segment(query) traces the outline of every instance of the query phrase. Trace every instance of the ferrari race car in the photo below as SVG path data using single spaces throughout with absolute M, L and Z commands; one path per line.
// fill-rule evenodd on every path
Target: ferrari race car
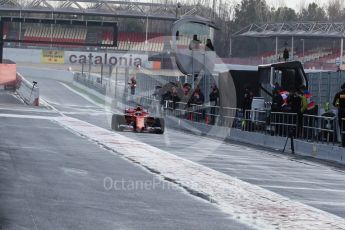
M 141 106 L 136 107 L 138 108 L 132 109 L 126 109 L 124 114 L 114 114 L 112 117 L 112 121 L 111 126 L 113 130 L 118 131 L 126 131 L 143 132 L 152 133 L 163 134 L 165 126 L 163 118 L 158 118 L 150 116 L 148 112 L 144 110 Z

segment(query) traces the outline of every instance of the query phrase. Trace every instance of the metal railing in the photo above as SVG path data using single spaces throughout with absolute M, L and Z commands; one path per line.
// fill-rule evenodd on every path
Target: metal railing
M 334 117 L 318 116 L 305 114 L 304 116 L 303 114 L 303 121 L 301 133 L 299 137 L 299 138 L 314 142 L 328 143 L 333 144 L 337 143 L 337 119 L 335 115 Z
M 283 136 L 285 137 L 293 135 L 295 137 L 299 136 L 298 135 L 300 122 L 296 113 L 276 112 L 271 112 L 269 117 L 270 133 L 271 135 L 278 136 Z

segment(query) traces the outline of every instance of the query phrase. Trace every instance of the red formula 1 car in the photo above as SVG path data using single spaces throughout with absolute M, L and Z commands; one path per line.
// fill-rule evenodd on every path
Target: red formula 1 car
M 124 114 L 114 114 L 112 117 L 112 123 L 111 125 L 113 130 L 120 131 L 124 131 L 145 132 L 152 133 L 163 134 L 165 127 L 163 118 L 158 118 L 150 116 L 148 112 L 143 110 L 143 108 L 139 106 L 134 109 L 126 109 Z

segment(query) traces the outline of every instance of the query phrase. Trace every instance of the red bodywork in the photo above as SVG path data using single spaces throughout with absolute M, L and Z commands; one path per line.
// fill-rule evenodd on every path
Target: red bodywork
M 125 112 L 125 118 L 128 125 L 133 125 L 136 130 L 139 131 L 143 131 L 145 128 L 145 123 L 149 121 L 147 120 L 150 120 L 149 113 L 141 108 L 138 108 L 134 109 L 126 109 Z
M 120 131 L 148 132 L 151 133 L 164 134 L 164 118 L 153 117 L 146 111 L 142 107 L 138 107 L 134 109 L 126 109 L 123 114 L 113 114 L 112 118 L 112 122 L 111 126 L 113 130 Z

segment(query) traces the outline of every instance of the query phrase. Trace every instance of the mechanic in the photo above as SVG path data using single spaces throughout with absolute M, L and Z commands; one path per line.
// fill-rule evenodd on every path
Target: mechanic
M 338 119 L 340 130 L 341 137 L 342 141 L 342 147 L 345 147 L 345 135 L 343 132 L 345 131 L 343 122 L 344 123 L 342 119 L 345 118 L 345 83 L 343 83 L 341 87 L 342 90 L 336 94 L 333 101 L 333 105 L 338 108 Z

